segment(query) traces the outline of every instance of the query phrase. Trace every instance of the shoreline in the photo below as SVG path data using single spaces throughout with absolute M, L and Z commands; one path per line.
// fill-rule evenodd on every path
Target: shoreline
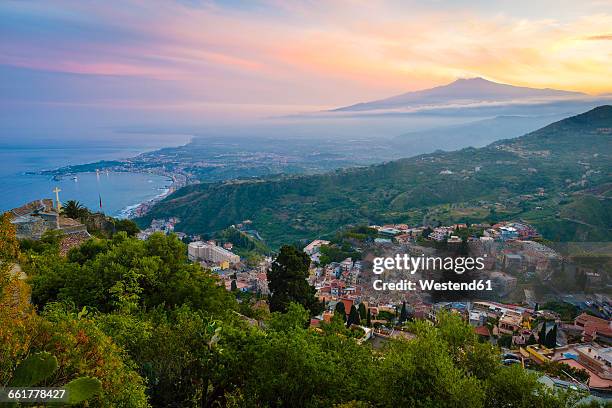
M 172 182 L 164 191 L 148 200 L 135 204 L 126 207 L 119 212 L 118 218 L 127 219 L 131 219 L 143 216 L 151 209 L 151 207 L 171 194 L 181 187 L 180 183 L 175 179 L 177 178 L 173 176 L 169 177 Z
M 153 148 L 145 148 L 132 156 L 106 159 L 44 170 L 32 171 L 25 171 L 23 175 L 30 175 L 51 176 L 51 179 L 59 181 L 64 178 L 76 176 L 80 174 L 99 174 L 111 172 L 120 173 L 127 173 L 162 176 L 167 178 L 170 184 L 164 188 L 162 192 L 152 197 L 141 202 L 126 206 L 111 216 L 123 219 L 131 219 L 143 216 L 151 209 L 151 207 L 171 194 L 180 188 L 189 184 L 187 176 L 180 173 L 169 173 L 164 170 L 152 171 L 147 171 L 142 169 L 125 167 L 130 161 L 138 158 L 167 148 L 188 146 L 192 142 L 195 136 L 190 134 L 186 142 L 173 146 L 165 146 Z M 97 169 L 96 165 L 102 165 Z M 110 167 L 108 163 L 113 163 Z

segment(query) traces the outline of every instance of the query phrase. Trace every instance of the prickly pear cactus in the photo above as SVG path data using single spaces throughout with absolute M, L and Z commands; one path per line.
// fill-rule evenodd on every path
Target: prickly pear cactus
M 58 367 L 58 363 L 56 357 L 47 352 L 38 352 L 40 353 L 33 354 L 21 362 L 21 363 L 16 369 L 10 382 L 10 387 L 23 387 L 34 386 L 52 375 Z
M 97 378 L 87 377 L 80 377 L 71 381 L 67 384 L 65 386 L 68 396 L 68 403 L 73 404 L 78 403 L 86 400 L 101 392 L 102 388 L 101 382 Z

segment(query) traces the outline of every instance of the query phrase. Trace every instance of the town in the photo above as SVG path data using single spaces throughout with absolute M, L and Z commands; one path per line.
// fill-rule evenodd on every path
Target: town
M 316 289 L 316 298 L 324 305 L 323 312 L 309 320 L 312 330 L 339 318 L 355 333 L 356 341 L 371 343 L 373 347 L 381 347 L 391 338 L 411 339 L 410 322 L 417 320 L 435 322 L 440 312 L 449 312 L 460 316 L 470 325 L 481 340 L 501 347 L 503 362 L 543 372 L 541 380 L 551 387 L 580 389 L 598 397 L 606 397 L 612 393 L 612 305 L 607 294 L 611 283 L 607 279 L 606 265 L 583 265 L 568 253 L 543 240 L 535 228 L 521 221 L 492 223 L 412 226 L 405 224 L 376 225 L 351 227 L 328 239 L 316 239 L 301 248 L 310 260 L 308 283 Z M 495 290 L 463 294 L 457 299 L 446 299 L 431 291 L 380 291 L 373 288 L 372 258 L 392 254 L 478 256 L 485 260 L 485 268 L 473 277 L 490 279 Z M 150 226 L 135 235 L 143 240 L 156 233 L 173 234 L 187 244 L 187 258 L 213 272 L 219 279 L 219 284 L 237 294 L 237 298 L 264 300 L 269 294 L 267 273 L 274 259 L 269 255 L 247 260 L 236 253 L 239 242 L 206 239 L 198 235 L 189 236 L 174 230 L 180 219 L 154 219 Z M 84 224 L 67 216 L 60 202 L 47 199 L 29 203 L 10 212 L 19 239 L 39 239 L 48 231 L 61 231 L 63 235 L 61 249 L 63 253 L 91 238 Z M 257 233 L 249 219 L 229 228 L 246 239 L 257 240 Z M 441 277 L 441 270 L 417 270 L 408 279 Z M 401 271 L 390 270 L 384 273 L 400 277 Z

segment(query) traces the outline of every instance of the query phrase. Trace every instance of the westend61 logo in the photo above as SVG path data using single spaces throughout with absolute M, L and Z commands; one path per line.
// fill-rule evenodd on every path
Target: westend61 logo
M 373 261 L 373 274 L 380 275 L 386 271 L 404 271 L 414 275 L 418 270 L 439 271 L 453 271 L 458 275 L 473 271 L 481 271 L 485 268 L 484 257 L 427 257 L 423 255 L 416 257 L 412 257 L 407 254 L 396 254 L 395 257 L 376 257 Z M 435 290 L 440 291 L 473 291 L 492 290 L 491 280 L 474 280 L 467 282 L 454 282 L 450 280 L 443 282 L 421 279 L 416 282 L 405 279 L 391 282 L 385 282 L 381 279 L 377 279 L 372 282 L 374 290 L 411 291 L 419 289 L 425 291 Z

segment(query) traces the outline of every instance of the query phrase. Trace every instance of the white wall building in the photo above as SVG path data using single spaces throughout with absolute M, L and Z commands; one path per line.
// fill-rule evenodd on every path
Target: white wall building
M 230 251 L 216 245 L 214 243 L 197 241 L 198 242 L 193 242 L 188 245 L 188 258 L 192 261 L 199 261 L 201 260 L 209 262 L 219 263 L 227 261 L 231 264 L 234 264 L 240 262 L 240 257 Z

